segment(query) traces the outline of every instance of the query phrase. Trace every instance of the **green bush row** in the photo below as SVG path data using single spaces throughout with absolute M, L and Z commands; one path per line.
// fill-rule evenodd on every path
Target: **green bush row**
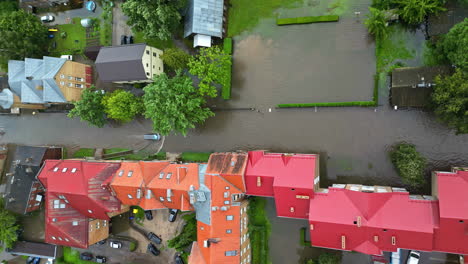
M 180 159 L 184 162 L 208 162 L 211 152 L 185 152 L 181 155 Z
M 225 53 L 231 55 L 232 55 L 233 48 L 233 44 L 231 43 L 233 43 L 232 38 L 226 38 L 224 39 L 223 48 Z
M 326 16 L 310 16 L 306 17 L 286 18 L 277 18 L 276 22 L 278 26 L 279 25 L 283 25 L 300 24 L 312 23 L 327 22 L 335 22 L 339 20 L 339 16 L 335 15 L 330 15 Z
M 229 74 L 227 74 L 227 77 L 224 84 L 222 85 L 222 89 L 221 94 L 223 99 L 225 100 L 229 100 L 231 97 L 231 91 L 232 73 L 232 64 L 228 66 L 227 66 L 225 70 L 229 72 Z M 232 58 L 231 59 L 232 61 Z
M 373 101 L 357 101 L 353 102 L 337 102 L 317 103 L 307 103 L 287 104 L 280 104 L 276 107 L 281 108 L 297 108 L 318 107 L 347 107 L 351 106 L 370 107 L 377 106 L 377 103 Z

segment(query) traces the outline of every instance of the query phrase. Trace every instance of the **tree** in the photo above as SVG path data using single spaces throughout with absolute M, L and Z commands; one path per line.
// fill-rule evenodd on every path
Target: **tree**
M 145 93 L 143 99 L 145 110 L 144 114 L 146 118 L 150 118 L 153 122 L 153 130 L 167 136 L 172 131 L 177 131 L 181 133 L 185 136 L 190 128 L 194 128 L 195 124 L 204 122 L 209 117 L 215 114 L 208 108 L 204 107 L 206 101 L 197 91 L 193 85 L 192 80 L 188 77 L 182 75 L 180 70 L 175 77 L 171 79 L 164 73 L 155 77 L 154 82 L 143 89 Z
M 37 17 L 21 10 L 19 11 L 11 12 L 0 17 L 0 34 L 3 38 L 0 38 L 0 64 L 5 69 L 7 68 L 8 60 L 13 59 L 17 59 L 21 60 L 27 57 L 41 57 L 46 54 L 48 41 L 47 36 L 48 29 L 41 23 Z
M 461 22 L 452 27 L 449 32 L 445 35 L 441 41 L 437 44 L 451 63 L 459 67 L 465 71 L 468 71 L 468 18 L 466 18 Z
M 187 68 L 187 65 L 191 56 L 182 50 L 177 48 L 170 48 L 165 50 L 162 56 L 162 59 L 165 65 L 166 65 L 171 69 L 175 71 L 180 70 Z
M 0 2 L 0 15 L 9 14 L 7 13 L 13 12 L 18 10 L 18 5 L 17 1 L 11 0 L 5 0 Z
M 468 133 L 468 79 L 467 77 L 468 73 L 464 72 L 460 69 L 457 69 L 455 73 L 451 76 L 441 77 L 440 76 L 436 77 L 434 90 L 431 97 L 434 105 L 434 110 L 436 114 L 440 119 L 448 124 L 448 125 L 457 129 L 457 133 Z
M 106 123 L 105 110 L 102 101 L 105 95 L 100 91 L 93 86 L 86 89 L 82 92 L 81 99 L 78 101 L 73 103 L 75 107 L 69 112 L 68 117 L 72 118 L 76 117 L 80 117 L 81 120 L 87 122 L 91 125 L 99 127 L 103 127 Z
M 368 29 L 369 33 L 373 35 L 377 39 L 384 39 L 388 37 L 388 30 L 389 30 L 385 15 L 385 11 L 380 10 L 372 7 L 368 7 L 370 12 L 366 19 L 364 23 Z
M 0 240 L 6 248 L 11 248 L 17 240 L 18 238 L 17 229 L 18 231 L 20 227 L 16 224 L 16 217 L 10 212 L 5 209 L 3 200 L 0 199 Z
M 202 95 L 206 95 L 213 98 L 217 96 L 217 88 L 213 85 L 217 84 L 220 85 L 227 82 L 228 78 L 230 78 L 230 72 L 225 70 L 232 64 L 230 55 L 225 54 L 223 50 L 216 46 L 209 48 L 202 48 L 199 54 L 195 57 L 190 58 L 188 65 L 189 67 L 189 72 L 194 75 L 197 75 L 200 80 L 199 87 L 199 93 Z
M 418 187 L 425 183 L 424 174 L 424 170 L 426 166 L 426 160 L 421 154 L 417 152 L 415 146 L 411 144 L 405 143 L 400 143 L 392 147 L 390 154 L 390 158 L 398 173 L 402 179 L 403 183 L 411 186 L 412 187 Z
M 186 4 L 186 0 L 173 0 L 169 1 L 165 0 L 128 0 L 122 4 L 122 12 L 129 17 L 127 23 L 135 29 L 135 30 L 143 33 L 145 38 L 158 38 L 162 40 L 166 40 L 170 38 L 174 30 L 176 30 L 180 23 L 181 19 L 181 15 L 178 11 L 184 8 Z
M 418 24 L 424 21 L 427 15 L 440 12 L 446 10 L 442 6 L 445 2 L 442 0 L 400 0 L 395 2 L 397 3 L 399 10 L 399 14 L 403 20 L 410 24 Z
M 133 94 L 127 91 L 119 89 L 113 92 L 108 94 L 103 97 L 102 103 L 104 107 L 104 110 L 107 115 L 107 117 L 124 123 L 133 120 L 134 116 L 143 112 L 143 108 L 142 99 L 137 97 Z
M 337 264 L 341 263 L 341 259 L 340 255 L 330 253 L 326 252 L 319 255 L 318 262 L 320 264 Z

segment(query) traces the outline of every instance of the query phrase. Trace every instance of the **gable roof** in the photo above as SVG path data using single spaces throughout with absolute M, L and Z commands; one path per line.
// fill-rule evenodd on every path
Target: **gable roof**
M 142 58 L 147 44 L 133 44 L 131 45 L 125 45 L 105 47 L 101 48 L 95 62 L 97 71 L 99 76 L 99 79 L 105 82 L 127 81 L 140 80 L 144 80 L 148 79 L 143 65 Z
M 247 163 L 247 153 L 237 153 L 227 152 L 225 153 L 215 153 L 211 154 L 208 162 L 208 166 L 206 172 L 207 174 L 211 174 L 220 175 L 234 185 L 239 189 L 245 192 L 246 188 L 245 189 L 244 174 Z
M 223 10 L 224 0 L 190 0 L 188 7 L 188 11 L 185 18 L 184 37 L 187 37 L 192 34 L 200 34 L 217 37 L 222 37 L 223 33 Z
M 468 171 L 457 170 L 453 172 L 436 172 L 437 180 L 438 195 L 440 208 L 440 217 L 444 218 L 460 220 L 468 220 L 468 203 L 461 201 L 468 201 Z
M 25 241 L 17 241 L 11 249 L 5 250 L 11 254 L 26 256 L 55 259 L 57 256 L 57 246 L 49 244 L 33 242 Z

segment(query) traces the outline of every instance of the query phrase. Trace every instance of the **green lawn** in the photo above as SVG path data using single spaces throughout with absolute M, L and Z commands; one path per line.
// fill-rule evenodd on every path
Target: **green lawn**
M 161 40 L 157 38 L 147 39 L 146 39 L 143 37 L 143 33 L 134 31 L 134 43 L 145 43 L 150 46 L 163 50 L 164 50 L 168 48 L 174 48 L 175 46 L 172 40 L 171 39 L 167 40 Z
M 73 154 L 72 158 L 81 158 L 90 157 L 94 157 L 94 155 L 95 149 L 87 148 L 82 148 Z
M 84 261 L 79 259 L 79 257 L 80 253 L 76 250 L 69 247 L 63 247 L 63 257 L 56 260 L 56 263 L 59 264 L 88 264 L 95 263 L 97 262 L 88 261 Z
M 112 160 L 146 160 L 148 157 L 147 153 L 135 153 L 134 154 L 130 154 L 123 156 L 109 159 Z M 113 148 L 109 149 L 104 149 L 104 154 L 111 154 L 121 152 L 128 151 L 131 149 L 119 148 Z
M 228 27 L 228 36 L 232 37 L 238 35 L 244 31 L 249 30 L 256 26 L 261 18 L 271 18 L 276 16 L 275 10 L 279 8 L 287 8 L 294 7 L 296 3 L 302 2 L 302 0 L 231 0 L 230 3 L 232 7 L 229 8 Z
M 180 159 L 184 162 L 208 162 L 211 152 L 183 152 Z
M 271 225 L 265 211 L 266 202 L 266 198 L 254 197 L 250 197 L 249 200 L 249 204 L 247 213 L 249 217 L 248 226 L 252 252 L 252 263 L 265 264 L 272 263 L 269 259 L 269 249 L 268 245 L 269 237 L 271 233 Z
M 100 44 L 104 46 L 111 46 L 112 44 L 112 29 L 113 31 L 112 24 L 112 18 L 111 21 L 102 20 L 101 22 L 100 29 L 100 35 L 99 33 L 100 39 Z
M 377 73 L 384 72 L 390 72 L 394 63 L 413 58 L 415 54 L 415 50 L 410 50 L 407 48 L 407 44 L 411 43 L 411 38 L 413 33 L 410 32 L 400 25 L 390 26 L 389 30 L 390 32 L 389 37 L 383 40 L 379 39 L 376 39 L 376 49 L 377 69 Z
M 57 27 L 59 31 L 54 33 L 54 37 L 51 42 L 56 42 L 56 48 L 51 50 L 51 52 L 63 54 L 72 54 L 81 53 L 84 49 L 86 45 L 86 31 L 84 27 L 80 25 L 81 18 L 75 17 L 73 19 L 73 23 L 69 24 L 58 25 Z M 61 33 L 66 32 L 66 37 L 62 39 L 61 34 Z

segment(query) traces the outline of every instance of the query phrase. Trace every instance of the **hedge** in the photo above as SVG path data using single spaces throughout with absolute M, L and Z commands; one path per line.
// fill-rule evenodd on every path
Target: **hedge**
M 180 159 L 184 162 L 208 162 L 211 152 L 185 152 L 181 155 Z
M 222 84 L 222 98 L 228 101 L 231 97 L 231 83 L 232 77 L 231 79 L 232 71 L 232 39 L 230 38 L 225 38 L 224 41 L 223 46 L 223 50 L 225 54 L 229 55 L 231 60 L 231 64 L 224 69 L 228 72 L 227 77 L 225 81 L 226 82 Z
M 280 104 L 276 107 L 281 108 L 298 108 L 317 107 L 347 107 L 351 106 L 368 107 L 372 107 L 377 106 L 377 103 L 373 101 L 356 101 L 354 102 L 337 102 L 317 103 L 307 103 L 287 104 Z
M 276 21 L 277 25 L 282 25 L 301 24 L 311 23 L 326 22 L 335 22 L 339 20 L 339 16 L 335 15 L 329 15 L 327 16 L 310 16 L 306 17 L 286 18 L 278 18 Z
M 232 44 L 232 38 L 226 38 L 224 39 L 223 48 L 225 53 L 231 55 L 232 55 L 232 49 L 233 51 Z

